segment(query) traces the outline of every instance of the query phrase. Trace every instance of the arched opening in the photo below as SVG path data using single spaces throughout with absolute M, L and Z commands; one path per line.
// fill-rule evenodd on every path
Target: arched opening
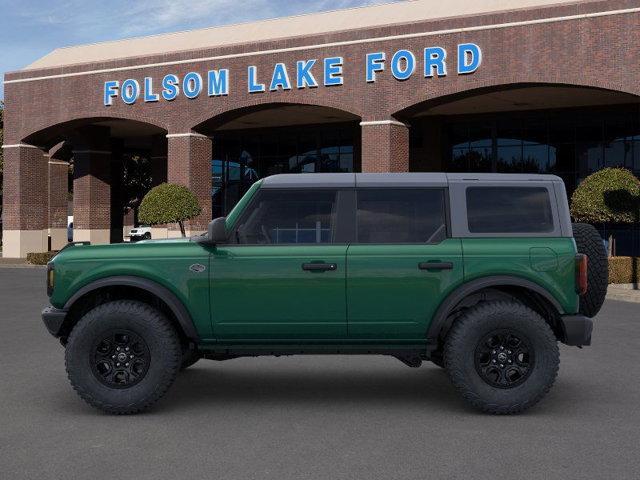
M 359 171 L 360 167 L 360 117 L 344 111 L 324 106 L 293 104 L 266 104 L 231 111 L 206 121 L 196 127 L 196 131 L 213 138 L 212 172 L 212 214 L 214 218 L 228 213 L 254 181 L 270 175 L 282 173 L 343 172 Z
M 89 240 L 96 243 L 118 243 L 124 240 L 133 226 L 137 225 L 137 209 L 142 198 L 152 186 L 167 181 L 167 147 L 166 130 L 148 123 L 116 118 L 86 118 L 58 124 L 36 132 L 23 139 L 24 144 L 36 145 L 49 154 L 49 226 L 50 248 L 58 249 L 68 241 Z
M 527 173 L 548 173 L 560 176 L 564 180 L 569 196 L 585 176 L 605 167 L 625 167 L 640 175 L 640 97 L 616 91 L 563 85 L 517 84 L 478 90 L 425 102 L 398 113 L 410 126 L 410 170 L 417 171 Z M 618 252 L 638 252 L 638 227 L 630 228 L 618 235 Z M 602 225 L 603 230 L 611 227 Z

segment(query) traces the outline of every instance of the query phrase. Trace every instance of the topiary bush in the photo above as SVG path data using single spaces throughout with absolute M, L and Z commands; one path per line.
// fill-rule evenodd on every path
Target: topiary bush
M 617 257 L 613 257 L 609 259 L 609 284 L 619 284 L 640 283 L 640 274 L 638 270 L 638 267 L 640 259 L 636 257 L 626 257 L 621 256 Z
M 59 251 L 48 251 L 50 252 L 27 253 L 27 262 L 33 265 L 46 265 Z
M 163 183 L 150 190 L 145 196 L 140 204 L 138 218 L 141 223 L 151 225 L 171 223 L 178 223 L 182 236 L 185 237 L 184 221 L 191 219 L 201 214 L 202 210 L 195 195 L 187 187 L 180 185 Z
M 571 197 L 571 214 L 576 222 L 595 223 L 633 223 L 637 221 L 640 196 L 640 181 L 630 171 L 623 168 L 606 168 L 590 175 L 582 181 Z

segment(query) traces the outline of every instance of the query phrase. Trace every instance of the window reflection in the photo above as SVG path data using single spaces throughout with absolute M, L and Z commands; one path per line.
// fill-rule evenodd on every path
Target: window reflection
M 626 105 L 613 108 L 570 109 L 554 111 L 522 112 L 513 112 L 464 117 L 446 124 L 445 136 L 448 142 L 445 151 L 448 155 L 444 170 L 451 171 L 522 173 L 551 173 L 562 177 L 570 194 L 580 180 L 588 175 L 605 167 L 626 167 L 640 173 L 640 113 L 638 107 Z
M 226 215 L 255 181 L 270 175 L 285 173 L 354 172 L 354 150 L 360 134 L 357 122 L 324 126 L 242 130 L 220 132 L 214 139 L 214 158 L 212 162 L 212 204 L 214 217 Z

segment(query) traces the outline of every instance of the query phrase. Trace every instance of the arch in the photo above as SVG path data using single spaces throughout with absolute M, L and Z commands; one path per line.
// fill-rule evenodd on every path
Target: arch
M 363 116 L 359 113 L 345 110 L 344 105 L 339 102 L 331 101 L 324 101 L 318 102 L 311 98 L 308 102 L 303 100 L 294 102 L 289 102 L 281 101 L 275 102 L 271 100 L 262 102 L 248 101 L 237 103 L 234 107 L 217 112 L 198 119 L 191 129 L 196 132 L 205 134 L 210 133 L 215 130 L 226 124 L 244 116 L 266 111 L 284 109 L 294 107 L 299 107 L 305 109 L 322 109 L 328 112 L 332 112 L 347 121 L 359 121 Z
M 631 101 L 640 101 L 638 94 L 623 87 L 605 84 L 598 85 L 552 82 L 512 82 L 508 83 L 498 83 L 469 89 L 459 84 L 436 96 L 426 96 L 421 92 L 421 98 L 411 98 L 399 105 L 396 111 L 392 113 L 393 117 L 403 120 L 407 120 L 419 112 L 443 105 L 492 93 L 541 88 L 555 88 L 570 89 L 594 92 L 599 92 L 603 94 L 618 95 Z
M 137 117 L 132 119 L 127 116 L 110 116 L 82 117 L 68 119 L 59 123 L 41 126 L 24 136 L 19 140 L 24 143 L 38 146 L 46 150 L 65 140 L 76 131 L 82 127 L 91 126 L 118 126 L 123 128 L 127 126 L 131 127 L 141 134 L 142 136 L 147 135 L 166 134 L 168 130 L 166 125 L 159 125 L 155 122 L 150 120 Z

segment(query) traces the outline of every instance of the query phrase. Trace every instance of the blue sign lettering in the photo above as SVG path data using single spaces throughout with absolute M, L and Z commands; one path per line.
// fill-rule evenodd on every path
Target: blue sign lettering
M 458 74 L 469 74 L 474 72 L 478 69 L 482 62 L 482 55 L 480 47 L 474 43 L 458 44 Z
M 287 71 L 285 64 L 281 63 L 277 63 L 274 68 L 272 79 L 270 85 L 270 90 L 275 91 L 281 88 L 284 90 L 290 90 L 291 86 Z
M 297 61 L 296 66 L 296 83 L 298 90 L 306 87 L 313 88 L 318 87 L 318 84 L 311 70 L 318 60 L 312 58 L 311 60 Z
M 182 94 L 188 99 L 197 99 L 205 90 L 208 97 L 220 97 L 229 95 L 232 72 L 225 68 L 209 70 L 205 72 L 191 71 L 180 77 L 172 73 L 166 74 L 160 81 L 160 91 L 154 90 L 154 84 L 158 79 L 150 76 L 144 77 L 139 81 L 133 78 L 105 81 L 103 88 L 103 104 L 110 107 L 118 97 L 126 104 L 133 105 L 140 99 L 146 103 L 157 102 L 161 100 L 173 101 Z M 298 60 L 290 63 L 278 62 L 274 64 L 269 80 L 268 74 L 253 65 L 248 66 L 245 79 L 248 93 L 263 93 L 267 91 L 267 81 L 269 92 L 284 92 L 292 90 L 292 79 L 287 68 L 295 66 L 295 85 L 297 89 L 318 88 L 319 83 L 314 73 L 314 68 L 321 68 L 322 85 L 326 87 L 343 85 L 345 80 L 344 76 L 345 60 L 343 56 L 334 56 L 321 59 L 308 59 Z M 446 49 L 439 46 L 425 47 L 418 57 L 410 49 L 400 49 L 394 52 L 377 51 L 365 54 L 364 60 L 364 83 L 372 84 L 378 81 L 379 77 L 400 81 L 407 81 L 413 77 L 417 68 L 422 68 L 423 78 L 444 77 L 448 75 L 447 64 L 448 58 Z M 476 72 L 482 64 L 482 50 L 476 43 L 462 43 L 457 45 L 455 62 L 458 75 L 467 75 Z M 391 73 L 387 73 L 387 58 L 390 58 L 388 68 Z

